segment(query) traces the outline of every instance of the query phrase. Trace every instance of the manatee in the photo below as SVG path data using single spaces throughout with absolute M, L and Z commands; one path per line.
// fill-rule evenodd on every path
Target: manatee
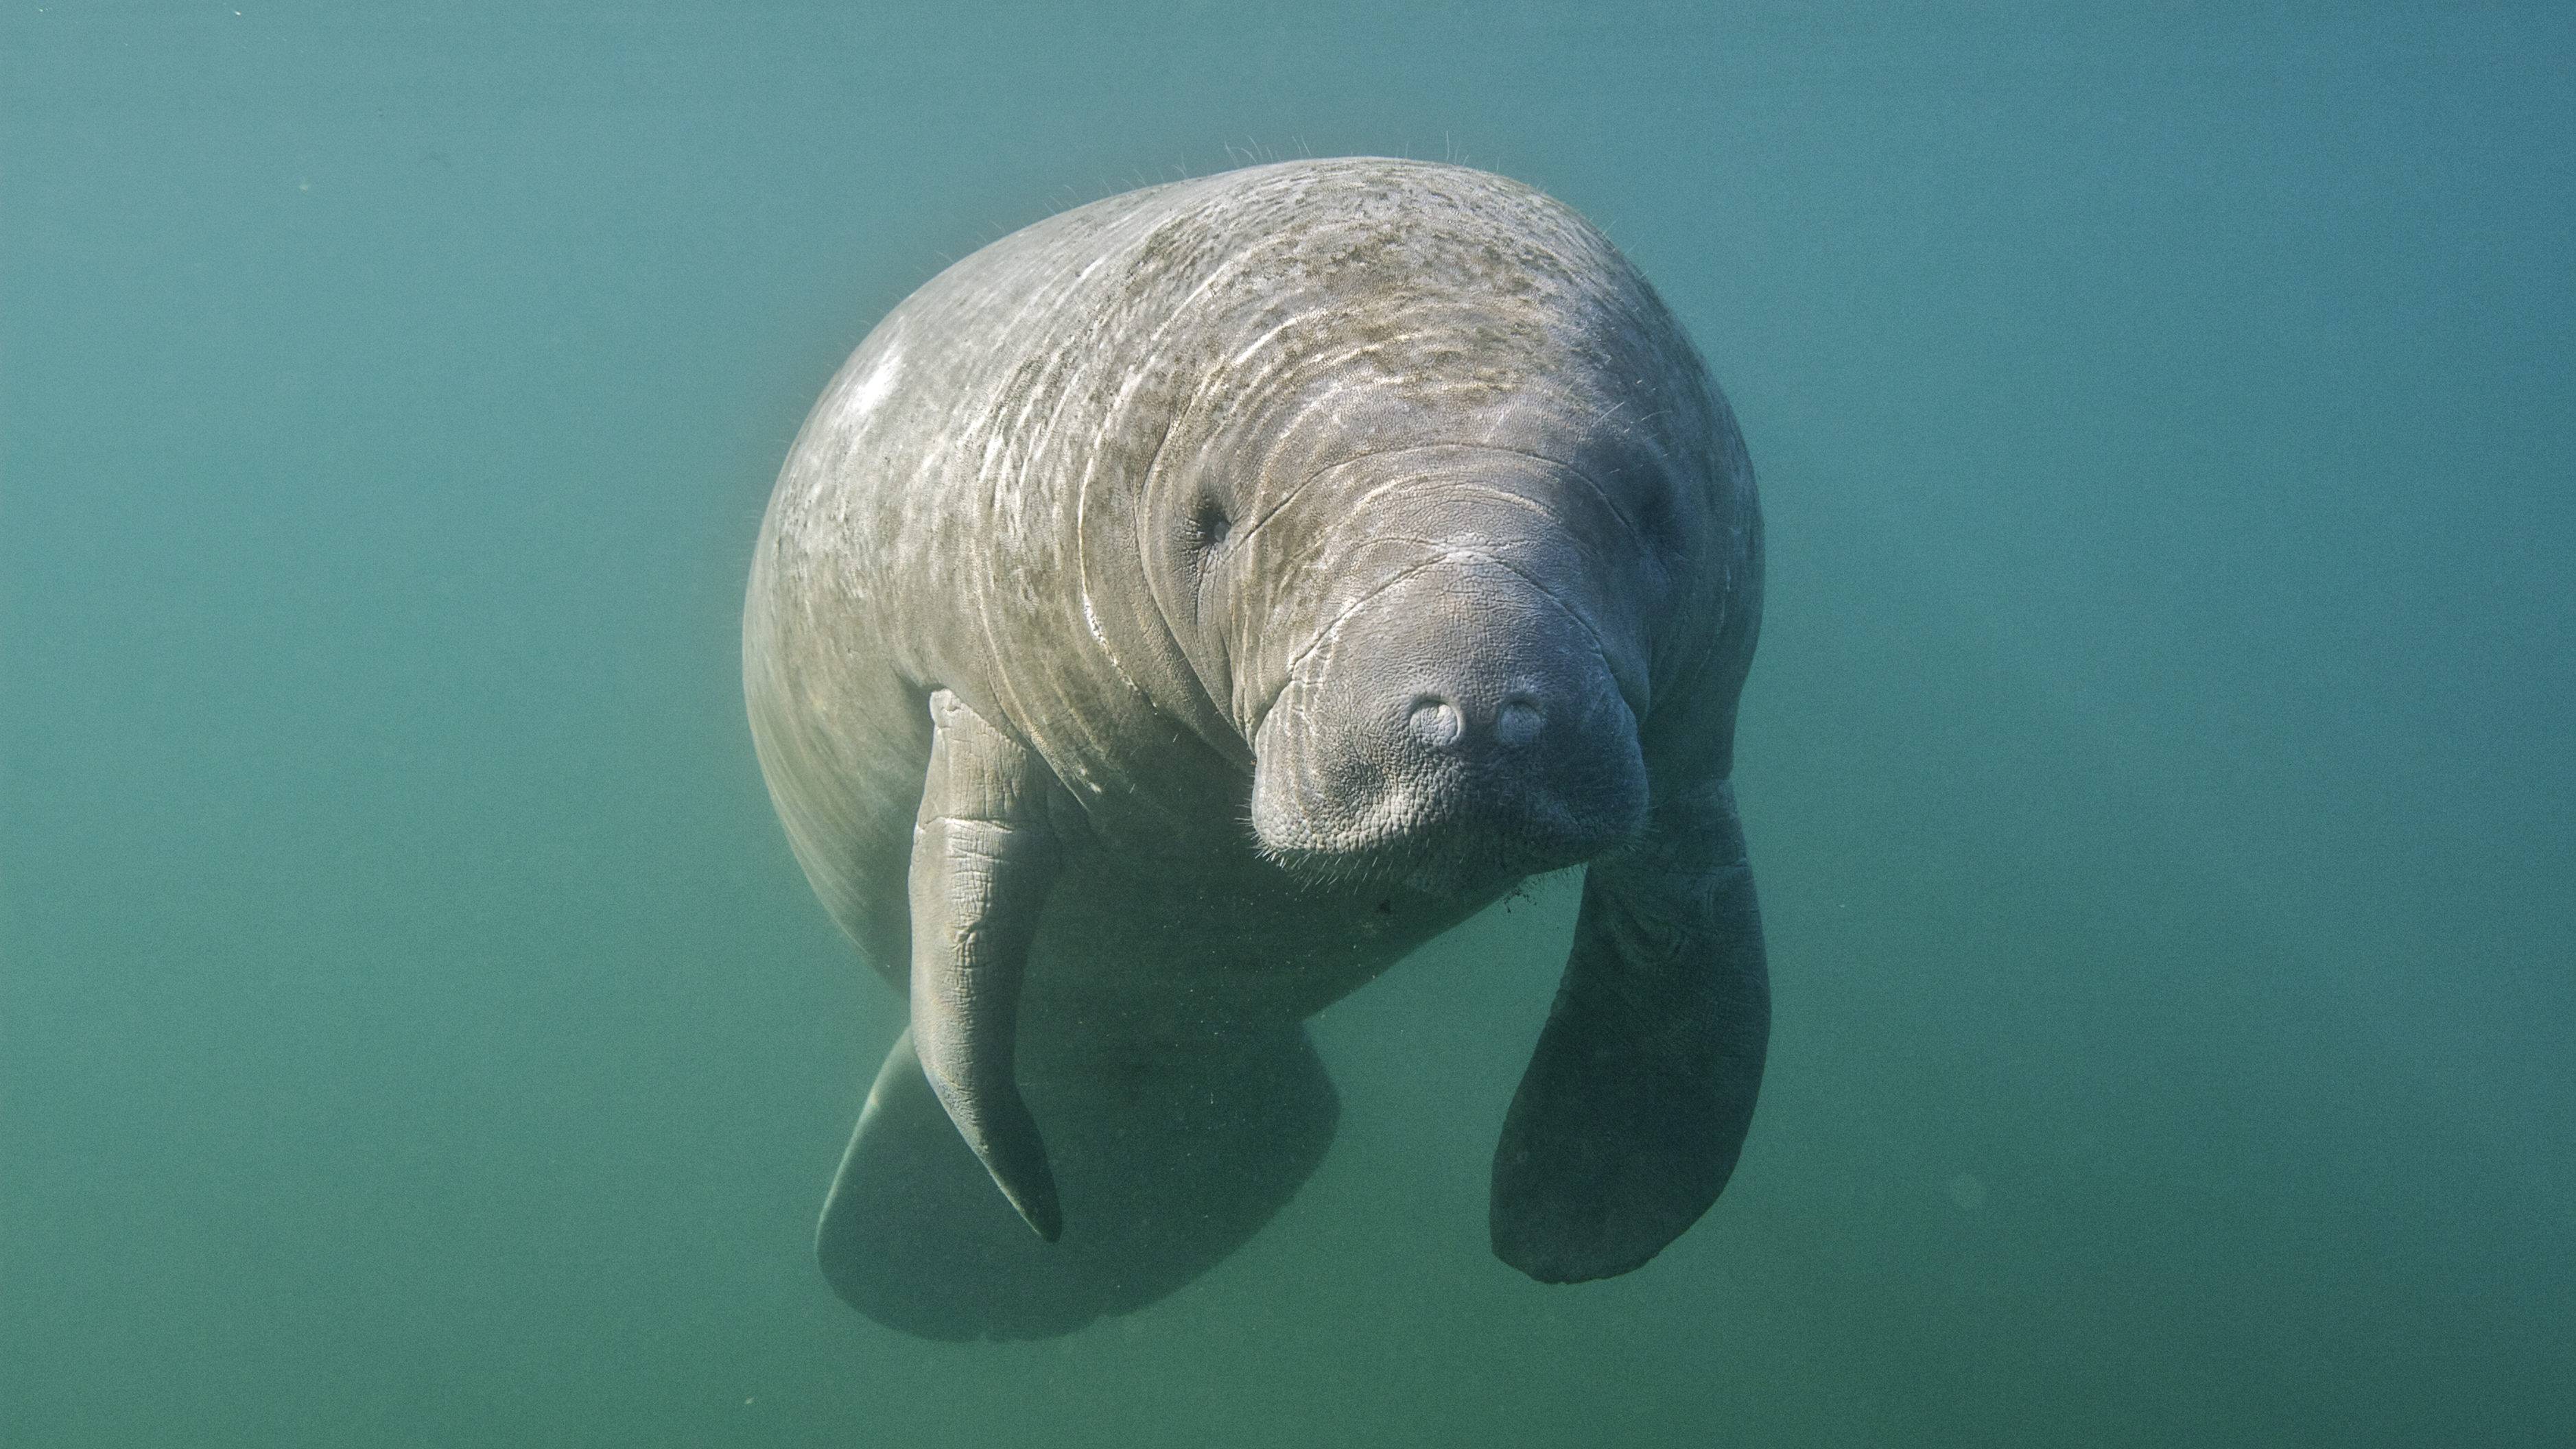
M 1735 713 L 1758 633 L 1762 550 L 1753 475 L 1735 420 L 1681 326 L 1614 246 L 1568 207 L 1510 179 L 1452 166 L 1365 157 L 1266 165 L 1112 196 L 1018 231 L 946 269 L 886 316 L 834 377 L 791 447 L 759 531 L 743 623 L 747 706 L 761 767 L 794 853 L 831 916 L 909 1005 L 829 1192 L 816 1239 L 825 1278 L 845 1301 L 887 1326 L 936 1339 L 1050 1337 L 1154 1301 L 1204 1273 L 1264 1226 L 1323 1159 L 1341 1110 L 1303 1021 L 1536 873 L 1586 867 L 1574 947 L 1494 1153 L 1489 1230 L 1497 1256 L 1541 1282 L 1580 1282 L 1635 1270 L 1704 1214 L 1736 1165 L 1762 1076 L 1770 1009 L 1759 916 L 1730 780 Z

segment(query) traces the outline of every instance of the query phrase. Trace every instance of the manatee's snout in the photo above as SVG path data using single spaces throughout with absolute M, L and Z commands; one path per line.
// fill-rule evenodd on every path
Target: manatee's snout
M 1479 555 L 1452 555 L 1409 571 L 1347 611 L 1298 662 L 1257 733 L 1253 823 L 1266 852 L 1299 872 L 1327 876 L 1401 876 L 1428 890 L 1464 890 L 1485 879 L 1575 865 L 1629 840 L 1644 819 L 1647 790 L 1635 719 L 1594 631 L 1566 605 L 1516 571 Z

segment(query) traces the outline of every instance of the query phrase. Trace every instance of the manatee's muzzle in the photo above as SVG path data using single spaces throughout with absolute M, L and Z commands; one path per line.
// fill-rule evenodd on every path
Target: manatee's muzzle
M 1635 719 L 1592 630 L 1570 609 L 1512 568 L 1473 552 L 1454 551 L 1416 566 L 1345 613 L 1291 668 L 1287 685 L 1257 729 L 1252 821 L 1264 852 L 1298 873 L 1320 878 L 1400 878 L 1422 889 L 1450 894 L 1500 879 L 1582 863 L 1631 839 L 1643 824 L 1648 790 Z

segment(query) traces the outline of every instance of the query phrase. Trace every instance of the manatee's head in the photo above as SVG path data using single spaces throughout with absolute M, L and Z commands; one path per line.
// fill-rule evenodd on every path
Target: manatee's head
M 1126 267 L 1145 361 L 1099 376 L 1133 406 L 1100 435 L 1104 452 L 1133 466 L 1092 465 L 1102 504 L 1085 503 L 1085 620 L 1133 686 L 1220 754 L 1250 767 L 1249 823 L 1264 854 L 1309 880 L 1380 880 L 1460 894 L 1591 859 L 1636 837 L 1648 814 L 1648 757 L 1680 779 L 1722 777 L 1759 607 L 1759 527 L 1740 436 L 1678 323 L 1608 242 L 1565 207 L 1502 178 L 1398 162 L 1358 162 L 1321 172 L 1286 170 L 1190 221 L 1160 224 Z M 1140 545 L 1151 608 L 1136 610 L 1109 566 Z
M 1645 821 L 1649 784 L 1639 725 L 1648 712 L 1658 626 L 1682 601 L 1689 528 L 1679 492 L 1646 468 L 1606 478 L 1508 449 L 1433 445 L 1373 453 L 1297 480 L 1236 518 L 1213 506 L 1193 603 L 1206 632 L 1199 654 L 1217 659 L 1236 729 L 1252 753 L 1251 825 L 1263 854 L 1308 880 L 1386 882 L 1445 896 L 1488 890 L 1523 875 L 1581 863 L 1632 840 Z

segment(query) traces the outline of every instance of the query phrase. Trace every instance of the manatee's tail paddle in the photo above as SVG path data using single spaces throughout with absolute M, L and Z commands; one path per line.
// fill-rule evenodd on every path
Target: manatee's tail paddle
M 1031 1233 L 959 1134 L 922 1074 L 909 1033 L 898 1039 L 878 1076 L 822 1213 L 816 1247 L 826 1278 L 844 1301 L 889 1327 L 932 1339 L 1034 1339 L 1070 1333 L 1101 1316 L 1131 1312 L 1190 1283 L 1249 1239 L 1285 1204 L 1323 1158 L 1338 1120 L 1338 1099 L 1301 1025 L 1292 1022 L 1243 1031 L 1205 1049 L 1129 1049 L 1064 1060 L 1023 1061 L 1021 1091 L 1045 1130 L 1064 1214 L 1062 1237 L 1051 1244 Z
M 1510 1108 L 1494 1163 L 1490 1231 L 1496 1255 L 1542 1282 L 1579 1282 L 1621 1274 L 1641 1266 L 1699 1218 L 1724 1188 L 1747 1135 L 1762 1075 L 1769 1028 L 1769 995 L 1759 915 L 1731 789 L 1721 780 L 1678 800 L 1657 803 L 1648 836 L 1629 849 L 1594 862 L 1588 872 L 1573 948 L 1551 1016 Z

